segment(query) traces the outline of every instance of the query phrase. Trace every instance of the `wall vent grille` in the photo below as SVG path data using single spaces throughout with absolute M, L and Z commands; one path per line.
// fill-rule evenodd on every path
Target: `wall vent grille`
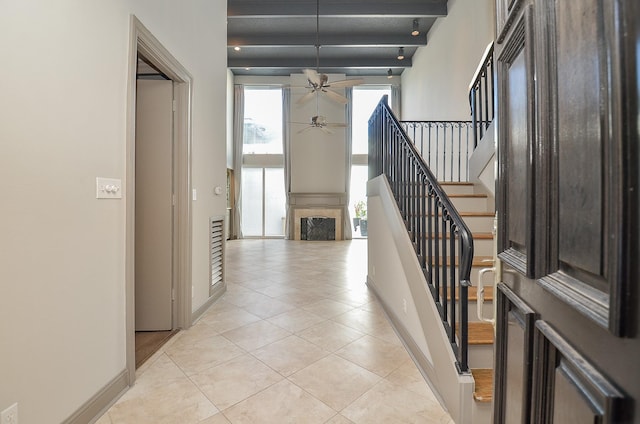
M 210 240 L 210 291 L 218 284 L 224 282 L 224 221 L 223 217 L 210 217 L 210 232 L 209 236 Z

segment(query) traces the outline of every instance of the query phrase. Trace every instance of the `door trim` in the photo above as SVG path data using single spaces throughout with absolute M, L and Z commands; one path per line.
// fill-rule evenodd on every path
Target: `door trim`
M 191 116 L 192 76 L 151 33 L 136 16 L 131 14 L 127 96 L 126 171 L 126 182 L 125 201 L 126 205 L 125 246 L 125 291 L 126 365 L 131 386 L 135 380 L 135 124 L 136 102 L 136 79 L 137 57 L 139 52 L 158 69 L 173 81 L 175 106 L 174 117 L 174 187 L 175 198 L 174 219 L 174 281 L 175 299 L 173 307 L 173 327 L 187 329 L 191 324 L 192 310 L 191 293 L 192 236 L 191 187 Z

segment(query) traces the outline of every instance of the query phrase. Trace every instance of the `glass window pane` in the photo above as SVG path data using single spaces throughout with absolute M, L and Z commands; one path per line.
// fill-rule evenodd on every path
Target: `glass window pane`
M 368 178 L 368 166 L 357 166 L 353 165 L 351 169 L 350 194 L 350 199 L 349 212 L 352 218 L 366 218 L 366 204 L 367 200 L 366 193 L 366 185 Z M 356 220 L 354 223 L 352 235 L 355 238 L 367 236 L 366 230 L 363 231 L 362 225 Z M 356 211 L 356 205 L 358 205 L 358 211 Z
M 279 88 L 245 88 L 244 107 L 243 150 L 244 154 L 283 154 L 282 129 L 282 121 L 283 117 L 282 106 L 282 90 Z
M 262 178 L 263 168 L 242 168 L 242 185 L 241 200 L 242 204 L 241 215 L 243 236 L 262 236 L 262 188 L 263 190 Z
M 284 168 L 265 168 L 265 236 L 284 236 L 285 209 L 286 199 L 284 187 Z
M 373 111 L 384 94 L 391 96 L 391 90 L 390 86 L 373 88 L 369 87 L 354 87 L 353 92 L 353 106 L 352 129 L 352 154 L 368 154 L 368 121 Z

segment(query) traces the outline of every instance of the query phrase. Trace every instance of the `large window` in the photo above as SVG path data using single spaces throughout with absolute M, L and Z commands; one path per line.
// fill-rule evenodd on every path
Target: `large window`
M 384 94 L 391 97 L 391 86 L 359 86 L 353 88 L 352 103 L 352 158 L 349 213 L 354 218 L 361 218 L 353 220 L 353 238 L 367 237 L 366 194 L 366 183 L 368 179 L 368 156 L 368 119 Z
M 383 95 L 391 96 L 391 86 L 359 86 L 353 88 L 352 123 L 352 155 L 368 154 L 368 121 L 373 111 L 379 102 Z
M 246 87 L 244 92 L 245 96 L 244 113 L 243 142 L 243 154 L 283 154 L 282 131 L 283 112 L 282 109 L 282 89 L 270 87 L 268 88 L 250 88 Z
M 242 201 L 241 218 L 243 235 L 247 237 L 284 237 L 284 222 L 286 207 L 286 196 L 284 183 L 283 140 L 283 114 L 282 89 L 278 87 L 245 87 L 244 94 L 243 160 L 241 185 Z

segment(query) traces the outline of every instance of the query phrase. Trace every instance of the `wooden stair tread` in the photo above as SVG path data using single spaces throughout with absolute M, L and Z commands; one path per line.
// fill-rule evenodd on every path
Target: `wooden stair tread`
M 468 288 L 468 300 L 474 302 L 478 300 L 477 292 L 478 288 L 476 286 L 472 286 Z M 493 297 L 494 293 L 493 286 L 485 286 L 484 299 L 486 302 L 493 301 Z M 460 291 L 456 290 L 456 300 L 459 300 L 459 292 Z M 446 299 L 449 300 L 450 298 L 450 292 Z
M 438 183 L 442 186 L 448 185 L 461 186 L 473 186 L 474 184 L 475 183 L 467 182 L 459 182 L 451 181 L 449 182 L 440 182 Z
M 458 212 L 461 217 L 491 217 L 491 218 L 495 217 L 495 213 L 493 212 L 460 212 L 461 211 Z
M 473 257 L 472 266 L 477 267 L 491 267 L 494 265 L 493 256 L 487 256 L 477 255 Z M 450 258 L 451 257 L 447 257 L 446 266 L 451 265 Z M 459 265 L 459 257 L 455 257 L 455 265 Z
M 469 345 L 488 345 L 494 343 L 494 331 L 493 327 L 490 323 L 480 322 L 468 322 L 468 339 Z
M 484 300 L 487 301 L 493 301 L 494 291 L 494 290 L 493 286 L 485 286 L 484 289 Z M 478 291 L 478 287 L 474 286 L 470 286 L 468 290 L 468 299 L 471 301 L 477 301 L 478 297 L 477 295 Z
M 473 396 L 474 400 L 481 402 L 491 402 L 493 395 L 493 369 L 471 369 L 471 372 L 475 381 L 475 386 Z
M 449 194 L 448 197 L 451 198 L 485 198 L 485 200 L 488 196 L 485 194 Z

